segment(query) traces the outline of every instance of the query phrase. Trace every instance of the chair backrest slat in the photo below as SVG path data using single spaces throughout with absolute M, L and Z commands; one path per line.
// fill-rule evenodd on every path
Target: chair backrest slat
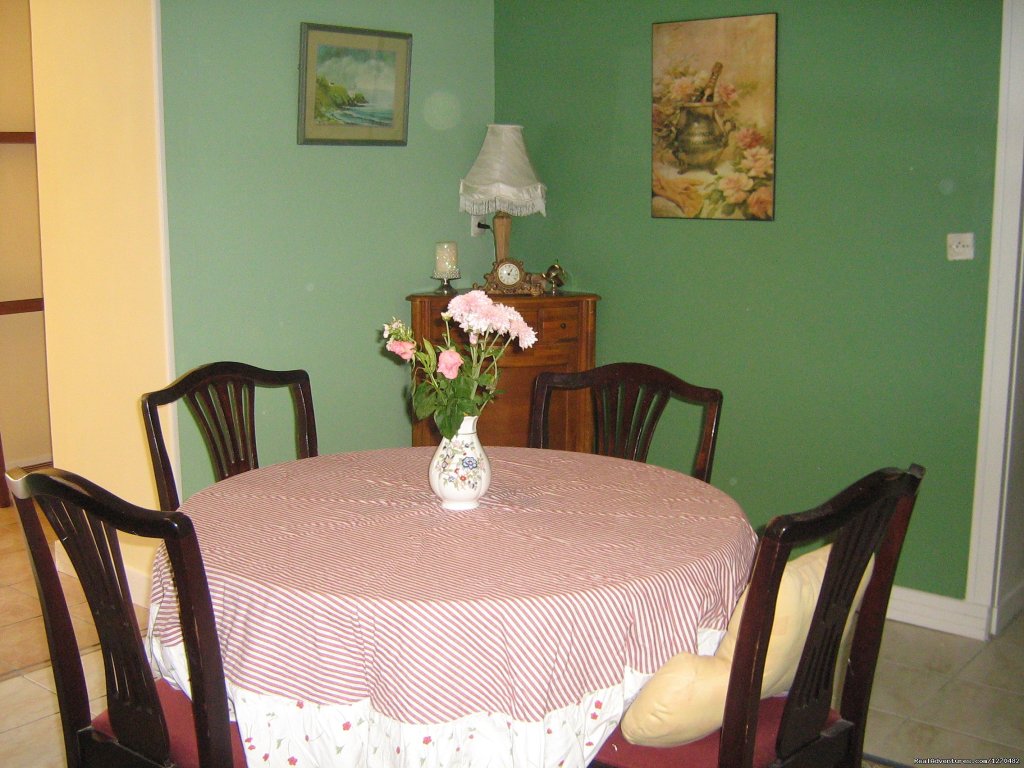
M 219 481 L 259 466 L 255 421 L 255 392 L 257 387 L 287 387 L 294 403 L 296 454 L 300 459 L 316 456 L 318 452 L 316 427 L 309 377 L 305 370 L 274 371 L 236 362 L 224 361 L 200 366 L 188 372 L 163 389 L 144 394 L 140 401 L 161 509 L 176 510 L 180 502 L 159 416 L 159 407 L 183 399 L 197 424 L 210 457 L 215 479 Z
M 548 412 L 552 393 L 557 390 L 589 390 L 591 394 L 594 420 L 594 453 L 646 462 L 657 425 L 669 401 L 674 398 L 703 408 L 702 426 L 693 461 L 692 476 L 707 481 L 710 477 L 723 398 L 721 391 L 691 384 L 658 367 L 640 363 L 614 363 L 584 371 L 571 373 L 541 372 L 535 380 L 531 409 L 529 446 L 541 448 L 548 446 Z

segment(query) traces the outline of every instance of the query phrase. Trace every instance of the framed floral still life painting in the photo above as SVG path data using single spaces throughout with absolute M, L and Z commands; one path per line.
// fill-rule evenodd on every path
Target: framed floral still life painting
M 298 144 L 344 144 L 407 145 L 408 113 L 412 34 L 302 23 L 300 38 Z
M 774 220 L 775 185 L 776 57 L 776 14 L 754 15 L 653 24 L 652 42 L 652 217 L 660 218 L 751 220 Z

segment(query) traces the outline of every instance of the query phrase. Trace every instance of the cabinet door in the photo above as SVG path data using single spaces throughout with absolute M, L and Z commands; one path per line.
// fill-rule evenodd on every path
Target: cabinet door
M 594 333 L 597 296 L 589 294 L 561 296 L 525 297 L 494 297 L 497 301 L 514 307 L 537 332 L 538 341 L 530 350 L 521 350 L 513 344 L 500 361 L 499 395 L 484 411 L 476 427 L 483 445 L 525 446 L 528 441 L 529 417 L 534 379 L 540 371 L 574 371 L 592 367 L 594 363 Z M 589 403 L 584 393 L 558 393 L 550 405 L 550 448 L 589 450 L 592 432 Z M 439 314 L 447 305 L 448 297 L 432 295 L 409 296 L 412 306 L 412 327 L 417 338 L 428 337 L 433 343 L 441 340 L 445 328 Z M 413 426 L 413 445 L 436 445 L 440 439 L 431 419 L 426 419 Z M 464 343 L 465 338 L 458 329 L 453 329 L 453 337 Z

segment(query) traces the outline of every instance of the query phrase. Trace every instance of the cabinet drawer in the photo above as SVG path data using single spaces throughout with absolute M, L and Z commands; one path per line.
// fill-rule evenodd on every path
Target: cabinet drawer
M 579 318 L 578 311 L 573 307 L 553 307 L 543 309 L 540 314 L 540 319 L 538 333 L 538 344 L 574 343 L 579 337 Z

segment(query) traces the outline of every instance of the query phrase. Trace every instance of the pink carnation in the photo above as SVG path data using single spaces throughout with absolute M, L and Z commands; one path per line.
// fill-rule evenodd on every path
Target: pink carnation
M 411 341 L 404 341 L 390 338 L 386 344 L 386 349 L 400 357 L 402 359 L 407 361 L 412 359 L 415 351 L 415 343 Z
M 457 377 L 459 370 L 463 363 L 463 357 L 457 352 L 451 349 L 442 351 L 438 357 L 438 370 L 442 375 L 451 380 Z
M 510 337 L 518 340 L 520 348 L 527 349 L 534 345 L 537 339 L 536 333 L 532 327 L 528 325 L 520 315 L 516 313 L 517 317 L 514 318 L 510 326 Z

